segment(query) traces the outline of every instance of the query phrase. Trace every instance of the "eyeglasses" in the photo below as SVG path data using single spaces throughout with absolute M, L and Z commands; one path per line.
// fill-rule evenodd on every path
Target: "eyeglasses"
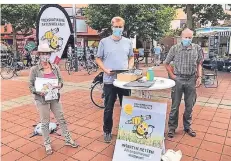
M 118 28 L 123 28 L 123 26 L 113 26 L 111 27 Z

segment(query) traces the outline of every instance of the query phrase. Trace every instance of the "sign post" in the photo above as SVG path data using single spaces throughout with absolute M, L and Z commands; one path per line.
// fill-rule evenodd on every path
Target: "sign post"
M 73 17 L 73 21 L 74 35 L 74 50 L 75 58 L 74 56 L 75 61 L 74 59 L 75 63 L 74 62 L 75 65 L 75 72 L 78 72 L 78 60 L 77 45 L 77 36 L 76 21 L 76 11 L 75 4 L 72 5 Z

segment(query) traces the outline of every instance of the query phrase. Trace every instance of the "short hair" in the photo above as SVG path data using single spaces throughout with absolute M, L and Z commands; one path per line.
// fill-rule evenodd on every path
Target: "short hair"
M 116 22 L 123 22 L 121 23 L 125 24 L 125 20 L 121 17 L 117 16 L 118 17 L 113 17 L 111 21 L 111 25 L 115 24 L 113 23 Z
M 186 32 L 188 32 L 192 33 L 192 36 L 194 32 L 188 28 L 185 28 L 181 33 L 181 35 Z

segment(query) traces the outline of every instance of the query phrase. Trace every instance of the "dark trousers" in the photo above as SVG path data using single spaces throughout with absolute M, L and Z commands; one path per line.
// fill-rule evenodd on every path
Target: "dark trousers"
M 195 104 L 197 95 L 196 94 L 196 89 L 195 87 L 196 83 L 196 79 L 194 75 L 193 77 L 189 78 L 185 78 L 177 77 L 175 81 L 176 83 L 176 85 L 172 88 L 171 99 L 172 97 L 172 102 L 171 111 L 169 116 L 169 120 L 168 125 L 170 130 L 171 129 L 175 130 L 178 126 L 179 108 L 181 101 L 182 95 L 184 92 L 185 110 L 183 116 L 183 122 L 184 128 L 185 130 L 190 128 L 191 124 L 192 116 L 192 111 L 194 104 Z
M 28 57 L 27 58 L 27 64 L 26 65 L 27 67 L 32 66 L 32 59 Z
M 131 90 L 122 89 L 114 86 L 113 84 L 104 84 L 104 90 L 105 100 L 104 105 L 105 103 L 104 116 L 104 122 L 103 131 L 106 133 L 111 133 L 113 125 L 113 113 L 114 105 L 118 95 L 120 102 L 120 106 L 122 106 L 122 100 L 123 96 L 130 96 L 131 94 Z

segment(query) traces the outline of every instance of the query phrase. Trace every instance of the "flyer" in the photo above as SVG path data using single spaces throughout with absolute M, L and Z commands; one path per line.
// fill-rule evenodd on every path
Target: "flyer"
M 161 155 L 163 147 L 165 125 L 167 106 L 167 104 L 165 103 L 152 102 L 151 100 L 141 100 L 130 97 L 124 97 L 122 107 L 119 126 L 118 132 L 114 154 L 113 161 L 161 161 Z
M 41 92 L 45 93 L 45 101 L 53 100 L 58 99 L 58 89 L 53 87 L 58 86 L 58 79 L 52 79 L 44 78 L 40 78 L 36 77 L 35 84 L 36 93 L 37 92 Z

